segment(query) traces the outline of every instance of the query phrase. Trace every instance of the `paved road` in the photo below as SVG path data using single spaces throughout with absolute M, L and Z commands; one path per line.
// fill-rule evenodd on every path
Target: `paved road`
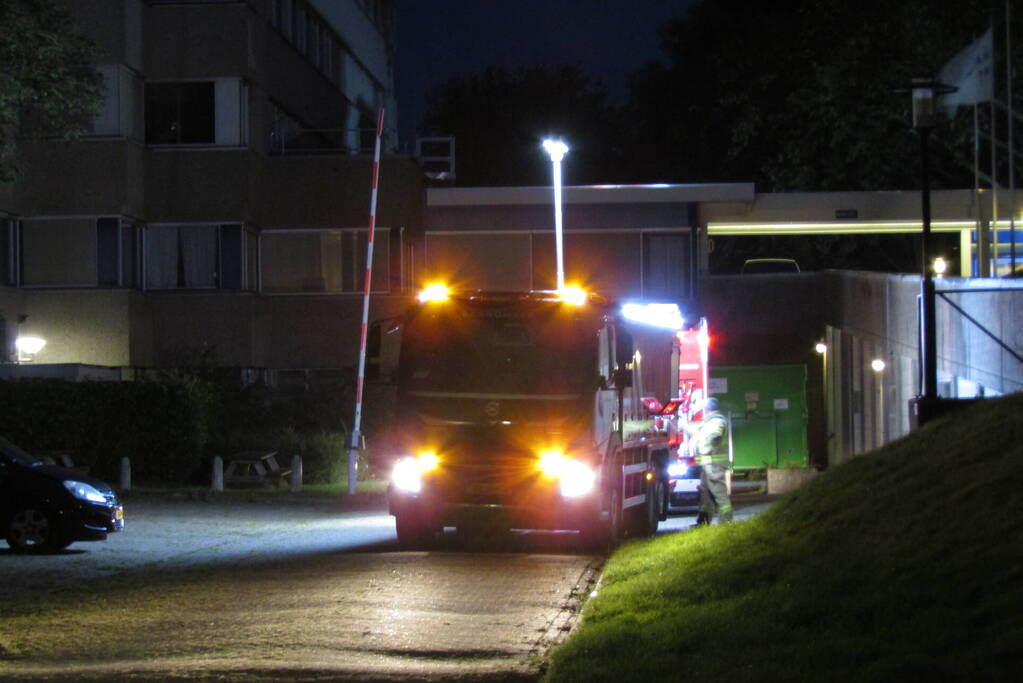
M 128 503 L 126 531 L 100 543 L 78 543 L 58 556 L 20 556 L 0 549 L 0 680 L 150 680 L 214 678 L 221 680 L 438 680 L 487 681 L 534 680 L 545 652 L 566 637 L 597 578 L 602 559 L 577 552 L 575 534 L 520 533 L 488 547 L 467 546 L 449 532 L 437 553 L 399 553 L 395 542 L 393 519 L 382 510 L 344 511 L 325 505 Z M 686 515 L 669 518 L 664 534 L 687 528 L 695 518 Z M 758 502 L 740 506 L 740 517 L 759 511 Z
M 95 680 L 217 677 L 224 680 L 325 679 L 377 680 L 446 678 L 457 674 L 461 680 L 533 680 L 542 655 L 567 634 L 598 575 L 601 559 L 575 553 L 572 534 L 520 534 L 498 547 L 464 547 L 452 533 L 435 553 L 397 553 L 393 519 L 381 510 L 344 512 L 324 506 L 215 505 L 199 503 L 128 503 L 126 531 L 100 543 L 78 543 L 61 555 L 36 557 L 0 552 L 0 679 Z

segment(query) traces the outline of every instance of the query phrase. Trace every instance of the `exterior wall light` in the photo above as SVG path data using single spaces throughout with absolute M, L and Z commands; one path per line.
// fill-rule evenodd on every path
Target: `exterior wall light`
M 18 354 L 18 362 L 31 362 L 34 356 L 40 352 L 46 346 L 46 340 L 38 337 L 18 337 L 15 344 Z

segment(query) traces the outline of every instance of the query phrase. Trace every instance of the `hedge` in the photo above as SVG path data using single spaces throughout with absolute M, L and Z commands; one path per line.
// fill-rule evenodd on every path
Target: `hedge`
M 193 480 L 203 468 L 204 453 L 218 408 L 217 392 L 207 383 L 197 380 L 114 382 L 77 382 L 32 379 L 0 382 L 0 434 L 30 452 L 69 451 L 76 462 L 87 464 L 96 476 L 116 482 L 121 457 L 130 457 L 134 483 L 179 483 Z

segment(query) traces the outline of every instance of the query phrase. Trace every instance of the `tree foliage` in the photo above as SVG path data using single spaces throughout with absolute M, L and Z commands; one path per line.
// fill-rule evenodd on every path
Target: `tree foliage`
M 648 64 L 632 76 L 629 101 L 619 110 L 609 104 L 603 90 L 578 67 L 531 67 L 513 71 L 499 67 L 449 81 L 434 90 L 424 120 L 424 132 L 456 136 L 459 184 L 498 185 L 536 184 L 548 178 L 539 142 L 546 132 L 558 131 L 571 141 L 573 150 L 566 182 L 754 182 L 761 191 L 816 191 L 910 189 L 919 188 L 919 141 L 911 128 L 910 95 L 894 93 L 917 75 L 931 75 L 993 23 L 997 35 L 996 83 L 1004 83 L 1004 0 L 905 0 L 896 4 L 885 0 L 778 0 L 766 4 L 740 0 L 699 0 L 684 14 L 661 27 L 664 62 Z M 935 188 L 972 186 L 973 118 L 965 108 L 931 135 L 932 182 Z M 1023 12 L 1014 16 L 1016 44 L 1023 46 Z
M 1 0 L 0 5 L 0 25 L 4 30 L 4 39 L 0 48 L 0 181 L 9 182 L 17 176 L 16 143 L 19 139 L 35 139 L 51 137 L 73 139 L 86 129 L 101 100 L 100 77 L 92 65 L 93 45 L 75 26 L 67 10 L 47 0 Z
M 571 142 L 572 167 L 565 182 L 576 184 L 606 182 L 615 168 L 614 160 L 616 137 L 614 112 L 608 104 L 606 90 L 576 66 L 526 66 L 515 69 L 493 66 L 478 74 L 454 78 L 433 89 L 429 94 L 422 129 L 427 134 L 454 135 L 456 139 L 456 172 L 459 185 L 535 185 L 547 181 L 550 175 L 550 160 L 541 147 L 542 139 L 552 135 L 562 136 Z
M 997 15 L 1002 2 L 906 0 L 897 4 L 879 0 L 781 0 L 771 3 L 747 3 L 740 0 L 703 0 L 661 29 L 669 65 L 648 65 L 634 77 L 629 117 L 640 159 L 651 162 L 651 171 L 666 180 L 754 180 L 762 190 L 852 190 L 918 188 L 917 138 L 910 131 L 910 96 L 893 93 L 916 75 L 934 75 L 958 51 L 979 36 Z M 962 146 L 971 144 L 972 122 L 957 116 L 934 136 L 935 185 L 972 186 L 972 176 Z

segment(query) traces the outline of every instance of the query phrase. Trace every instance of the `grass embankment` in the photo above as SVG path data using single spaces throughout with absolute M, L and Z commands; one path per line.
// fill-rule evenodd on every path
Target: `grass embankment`
M 780 499 L 768 512 L 751 520 L 628 544 L 608 561 L 599 594 L 588 603 L 580 629 L 553 656 L 545 681 L 790 681 L 794 680 L 963 681 L 1023 680 L 1023 394 L 985 401 L 933 423 L 884 448 L 831 469 L 801 489 Z

